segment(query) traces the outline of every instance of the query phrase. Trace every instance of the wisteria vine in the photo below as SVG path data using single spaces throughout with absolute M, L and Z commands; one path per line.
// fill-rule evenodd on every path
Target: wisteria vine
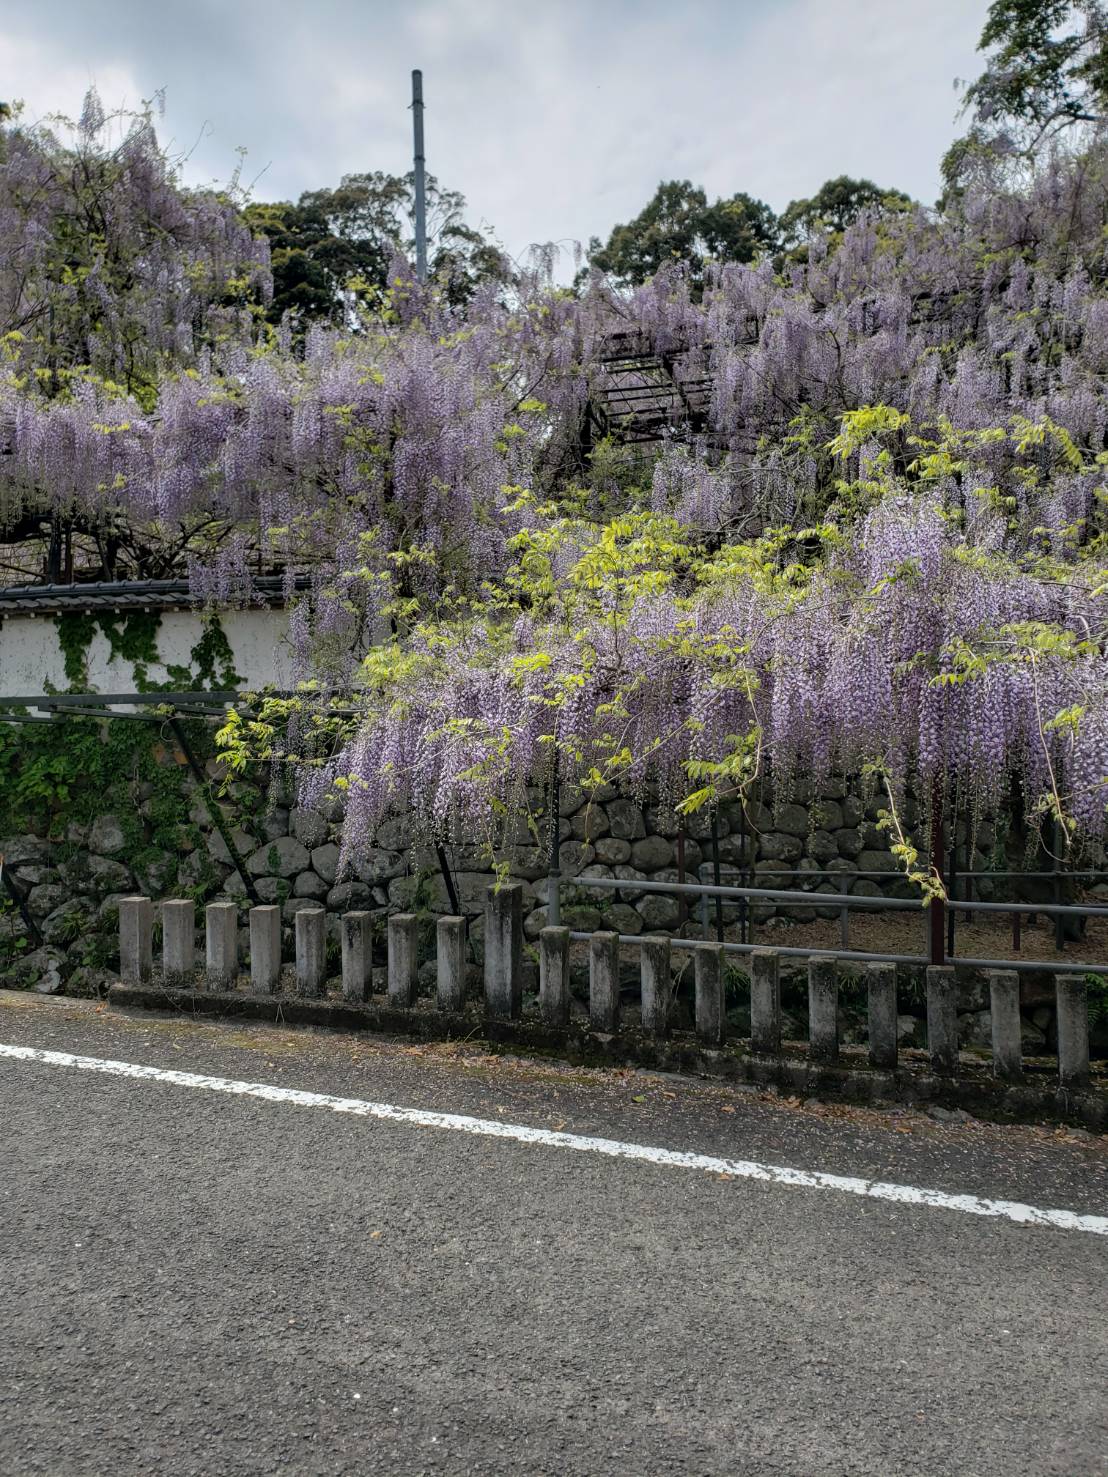
M 1014 779 L 1072 835 L 1103 831 L 1108 768 L 1103 569 L 1108 448 L 1108 141 L 1048 161 L 1024 189 L 983 175 L 944 212 L 873 213 L 797 262 L 720 263 L 696 283 L 671 270 L 627 293 L 598 278 L 570 293 L 539 268 L 481 290 L 461 309 L 397 260 L 387 290 L 342 328 L 274 329 L 264 319 L 267 260 L 229 200 L 180 189 L 144 117 L 109 147 L 106 121 L 93 100 L 68 143 L 15 127 L 0 134 L 0 542 L 66 527 L 116 576 L 186 569 L 202 599 L 247 599 L 258 570 L 285 573 L 305 691 L 227 727 L 228 753 L 304 759 L 307 799 L 338 783 L 347 792 L 347 852 L 362 851 L 391 810 L 410 808 L 429 835 L 494 836 L 553 758 L 581 782 L 659 787 L 668 804 L 713 804 L 770 764 L 776 777 L 854 771 L 877 762 L 897 790 L 945 781 L 995 800 Z M 606 344 L 630 334 L 680 383 L 708 386 L 696 408 L 648 448 L 623 446 L 617 418 L 595 428 L 608 383 Z M 67 235 L 89 205 L 80 183 L 94 164 L 105 226 L 78 250 Z

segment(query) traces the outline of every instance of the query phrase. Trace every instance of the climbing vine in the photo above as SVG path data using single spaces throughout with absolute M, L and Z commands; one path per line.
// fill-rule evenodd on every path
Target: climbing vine
M 154 712 L 141 719 L 126 715 L 107 721 L 72 716 L 48 724 L 0 725 L 0 837 L 31 830 L 63 841 L 69 824 L 85 825 L 104 813 L 116 813 L 126 833 L 133 866 L 146 852 L 179 853 L 198 845 L 199 831 L 190 820 L 186 763 L 172 731 L 148 720 Z M 83 692 L 89 688 L 88 651 L 98 632 L 107 637 L 110 659 L 131 665 L 136 692 L 153 692 L 165 687 L 195 690 L 216 685 L 227 690 L 244 681 L 235 669 L 233 651 L 217 615 L 209 616 L 190 654 L 190 666 L 166 664 L 167 682 L 152 682 L 149 668 L 159 663 L 158 638 L 161 614 L 145 612 L 61 613 L 55 625 L 70 691 Z M 192 751 L 206 758 L 212 751 L 211 731 L 202 722 L 181 720 Z
M 148 679 L 148 666 L 159 661 L 157 638 L 161 618 L 157 613 L 139 612 L 122 614 L 106 612 L 91 614 L 65 612 L 59 615 L 56 624 L 59 645 L 63 653 L 65 674 L 71 691 L 83 691 L 89 688 L 88 651 L 98 631 L 105 636 L 110 648 L 109 661 L 121 660 L 133 667 L 135 691 L 151 691 L 154 685 Z
M 144 801 L 153 844 L 177 851 L 185 839 L 174 828 L 189 821 L 184 768 L 176 759 L 172 737 L 154 725 L 121 719 L 108 722 L 72 716 L 50 724 L 0 725 L 0 836 L 43 831 L 62 840 L 69 824 L 83 825 L 108 812 L 117 813 L 131 843 L 146 844 L 133 786 L 142 785 L 150 790 Z M 189 740 L 203 752 L 210 750 L 211 740 L 201 723 L 191 722 Z
M 205 619 L 202 635 L 190 651 L 191 668 L 169 664 L 166 669 L 172 684 L 183 690 L 206 690 L 211 688 L 224 691 L 239 689 L 246 680 L 235 668 L 234 654 L 219 617 L 213 613 Z
M 201 901 L 218 879 L 202 848 L 203 836 L 191 813 L 196 794 L 173 738 L 158 725 L 121 719 L 109 722 L 74 716 L 50 724 L 0 725 L 0 839 L 27 833 L 45 836 L 55 844 L 56 863 L 83 868 L 83 830 L 104 815 L 114 815 L 124 835 L 127 866 L 138 875 L 192 852 L 202 859 L 191 886 L 178 887 L 178 893 Z M 112 915 L 101 919 L 76 912 L 53 941 L 60 945 L 82 943 L 80 962 L 101 967 L 114 950 Z M 0 926 L 0 969 L 27 948 L 25 935 Z M 203 756 L 211 752 L 211 739 L 203 724 L 192 720 L 185 725 L 189 742 Z
M 163 689 L 198 690 L 212 688 L 228 690 L 240 687 L 245 680 L 235 667 L 234 653 L 218 615 L 210 614 L 205 618 L 202 633 L 190 651 L 190 665 L 165 663 L 167 682 L 151 681 L 148 668 L 161 662 L 158 646 L 161 617 L 160 613 L 144 612 L 61 613 L 56 619 L 56 633 L 63 656 L 65 675 L 71 692 L 89 691 L 88 651 L 98 631 L 109 643 L 109 662 L 119 661 L 131 665 L 135 692 L 148 692 Z
M 0 838 L 29 833 L 48 837 L 58 848 L 58 860 L 81 866 L 82 830 L 104 815 L 115 815 L 124 834 L 128 867 L 139 877 L 147 867 L 176 869 L 180 856 L 193 856 L 195 864 L 187 877 L 178 875 L 177 893 L 202 901 L 221 878 L 208 854 L 195 810 L 197 796 L 179 739 L 181 735 L 201 764 L 214 753 L 211 729 L 201 721 L 180 719 L 180 728 L 168 724 L 169 710 L 151 709 L 106 720 L 60 713 L 52 723 L 0 724 Z M 162 615 L 155 612 L 61 613 L 55 626 L 69 692 L 90 691 L 89 650 L 98 633 L 109 643 L 108 662 L 126 664 L 133 675 L 126 682 L 137 692 L 239 688 L 243 685 L 227 636 L 217 615 L 208 615 L 185 665 L 164 662 L 157 647 Z M 101 965 L 112 952 L 110 920 L 106 931 L 95 918 L 73 913 L 54 942 L 81 947 L 81 962 Z M 0 962 L 11 960 L 27 947 L 23 932 L 0 926 Z M 151 668 L 164 667 L 164 680 L 151 680 Z

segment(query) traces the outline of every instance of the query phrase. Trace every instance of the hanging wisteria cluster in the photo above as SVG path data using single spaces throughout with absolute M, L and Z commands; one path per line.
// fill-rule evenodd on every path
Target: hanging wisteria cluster
M 372 670 L 382 687 L 364 696 L 364 717 L 354 740 L 311 778 L 307 798 L 319 798 L 337 779 L 347 798 L 347 844 L 355 851 L 369 844 L 377 823 L 398 806 L 415 815 L 426 834 L 497 838 L 529 780 L 549 773 L 555 749 L 572 775 L 642 791 L 649 780 L 669 803 L 733 795 L 756 775 L 760 758 L 771 757 L 777 779 L 855 774 L 876 760 L 900 797 L 905 786 L 952 780 L 980 806 L 1001 803 L 1013 777 L 1076 830 L 1100 832 L 1108 793 L 1108 727 L 1102 642 L 1104 598 L 1088 583 L 1044 576 L 965 536 L 935 491 L 905 486 L 884 497 L 846 539 L 831 538 L 822 561 L 804 572 L 789 569 L 770 542 L 726 549 L 698 563 L 696 587 L 681 594 L 677 560 L 660 554 L 656 587 L 633 569 L 635 542 L 661 550 L 682 537 L 679 526 L 651 519 L 628 530 L 608 580 L 583 598 L 573 576 L 591 560 L 590 548 L 561 549 L 571 563 L 558 608 L 541 621 L 520 614 L 510 627 L 489 616 L 452 629 L 429 624 L 400 647 L 378 653 Z
M 151 113 L 106 115 L 94 90 L 89 92 L 78 123 L 56 128 L 11 126 L 0 137 L 0 329 L 13 371 L 39 399 L 55 399 L 75 376 L 102 379 L 152 405 L 156 398 L 158 380 L 168 367 L 192 365 L 209 348 L 251 335 L 250 301 L 264 299 L 269 289 L 268 243 L 253 237 L 231 201 L 213 192 L 182 190 L 155 136 Z
M 995 799 L 1014 776 L 1073 831 L 1103 829 L 1108 753 L 1102 580 L 1108 376 L 1108 143 L 1047 164 L 1024 192 L 983 180 L 945 212 L 866 217 L 835 240 L 813 242 L 807 263 L 719 264 L 699 286 L 668 270 L 629 294 L 596 279 L 575 295 L 537 271 L 478 291 L 462 311 L 396 261 L 389 291 L 342 329 L 272 330 L 264 321 L 266 259 L 227 200 L 179 190 L 143 119 L 109 148 L 102 113 L 90 102 L 69 146 L 12 128 L 0 137 L 0 303 L 7 363 L 0 380 L 0 544 L 49 525 L 128 550 L 122 573 L 162 573 L 173 559 L 207 600 L 249 599 L 252 573 L 284 571 L 303 676 L 312 681 L 276 751 L 296 751 L 335 698 L 356 713 L 327 753 L 311 748 L 310 794 L 338 782 L 348 790 L 348 848 L 362 849 L 390 809 L 410 807 L 430 834 L 489 834 L 557 754 L 566 777 L 658 786 L 670 801 L 712 801 L 771 762 L 776 776 L 879 765 L 895 789 L 944 777 Z M 706 386 L 654 445 L 628 448 L 611 395 L 607 345 L 633 337 L 676 384 Z M 82 157 L 100 169 L 106 229 L 77 247 Z

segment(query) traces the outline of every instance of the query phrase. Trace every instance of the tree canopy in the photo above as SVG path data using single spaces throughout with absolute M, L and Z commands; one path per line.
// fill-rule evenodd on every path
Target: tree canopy
M 865 211 L 894 211 L 908 209 L 912 203 L 910 197 L 898 190 L 881 188 L 868 180 L 839 176 L 825 182 L 812 197 L 792 201 L 778 219 L 779 240 L 783 246 L 795 246 L 822 232 L 842 233 Z
M 251 203 L 244 212 L 246 223 L 270 243 L 273 279 L 270 319 L 277 324 L 286 312 L 295 312 L 304 320 L 346 321 L 352 298 L 359 292 L 384 289 L 394 256 L 410 257 L 414 250 L 414 178 L 377 172 L 346 175 L 336 188 L 304 192 L 297 202 Z M 464 221 L 465 199 L 460 193 L 442 189 L 434 176 L 427 177 L 426 190 L 430 273 L 457 303 L 465 300 L 481 280 L 504 280 L 511 271 L 496 244 Z
M 992 0 L 977 48 L 987 54 L 984 72 L 965 89 L 964 101 L 971 118 L 971 129 L 946 155 L 942 168 L 948 185 L 955 185 L 976 164 L 1001 152 L 1029 162 L 1043 145 L 1078 127 L 1098 126 L 1108 118 L 1108 12 L 1101 0 Z
M 772 248 L 776 241 L 776 219 L 770 207 L 742 192 L 710 203 L 704 190 L 688 181 L 661 182 L 651 200 L 632 221 L 614 227 L 605 245 L 594 239 L 589 250 L 590 263 L 622 284 L 641 284 L 661 268 L 679 262 L 699 281 L 708 259 L 750 262 L 759 251 Z
M 24 127 L 17 118 L 0 135 L 0 330 L 10 361 L 34 376 L 38 392 L 52 397 L 84 377 L 109 379 L 141 399 L 152 399 L 166 369 L 191 363 L 229 334 L 249 333 L 270 289 L 267 243 L 251 234 L 228 195 L 182 188 L 174 164 L 158 147 L 150 108 L 107 116 L 94 89 L 87 95 L 79 121 Z

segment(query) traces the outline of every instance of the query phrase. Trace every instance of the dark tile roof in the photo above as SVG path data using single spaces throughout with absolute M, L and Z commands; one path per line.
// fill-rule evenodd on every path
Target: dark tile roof
M 67 584 L 48 584 L 0 588 L 0 614 L 48 614 L 66 610 L 82 611 L 139 609 L 144 610 L 193 609 L 203 605 L 205 601 L 192 593 L 187 580 L 150 580 Z M 252 583 L 250 598 L 242 603 L 278 606 L 285 604 L 285 582 L 280 576 L 256 578 Z M 295 579 L 295 588 L 304 589 L 307 582 L 302 576 Z

